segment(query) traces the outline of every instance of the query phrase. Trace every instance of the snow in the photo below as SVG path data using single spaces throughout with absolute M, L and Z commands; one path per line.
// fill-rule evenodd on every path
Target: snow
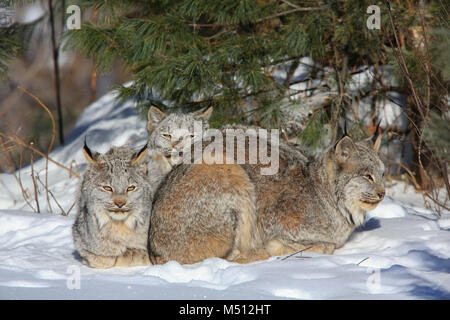
M 299 253 L 244 265 L 229 262 L 219 258 L 213 258 L 191 265 L 181 265 L 174 261 L 155 266 L 98 270 L 82 265 L 72 243 L 71 230 L 75 209 L 66 216 L 61 215 L 56 203 L 51 199 L 53 213 L 49 213 L 45 192 L 39 185 L 39 200 L 41 213 L 36 213 L 25 203 L 15 178 L 9 174 L 0 174 L 0 299 L 377 299 L 450 299 L 450 215 L 447 211 L 440 217 L 424 207 L 421 195 L 401 183 L 394 184 L 388 188 L 386 199 L 374 210 L 368 213 L 365 225 L 354 232 L 347 243 L 332 256 L 313 253 Z M 73 163 L 73 170 L 82 173 L 85 167 L 81 149 L 86 135 L 90 148 L 103 152 L 113 145 L 118 146 L 132 141 L 133 146 L 143 145 L 146 139 L 145 122 L 137 116 L 133 101 L 117 102 L 112 94 L 107 94 L 87 108 L 68 137 L 66 146 L 53 150 L 50 157 L 68 167 Z M 49 162 L 49 188 L 66 213 L 74 203 L 79 180 L 64 169 Z M 20 171 L 24 187 L 29 195 L 33 194 L 29 168 Z M 45 161 L 36 161 L 34 168 L 43 181 Z M 29 196 L 30 205 L 35 206 L 34 196 Z

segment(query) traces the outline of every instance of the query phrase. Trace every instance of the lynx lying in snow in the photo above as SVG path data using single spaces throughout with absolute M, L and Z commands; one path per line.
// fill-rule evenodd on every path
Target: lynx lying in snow
M 307 250 L 329 253 L 343 245 L 355 228 L 364 222 L 366 210 L 373 210 L 384 197 L 384 165 L 377 153 L 381 137 L 356 142 L 345 135 L 313 162 L 306 163 L 305 158 L 288 146 L 280 145 L 279 171 L 273 175 L 260 175 L 262 164 L 184 164 L 177 166 L 169 173 L 156 194 L 151 219 L 149 235 L 149 258 L 156 263 L 163 263 L 170 260 L 175 260 L 181 263 L 194 263 L 210 257 L 220 257 L 239 262 L 249 262 L 275 255 L 289 254 L 299 250 Z M 222 154 L 226 155 L 226 144 Z

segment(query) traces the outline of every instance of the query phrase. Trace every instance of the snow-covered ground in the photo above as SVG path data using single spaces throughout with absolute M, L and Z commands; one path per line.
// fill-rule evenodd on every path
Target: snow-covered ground
M 365 226 L 354 233 L 346 244 L 333 255 L 305 253 L 281 257 L 273 257 L 265 261 L 242 265 L 215 258 L 192 265 L 181 265 L 176 262 L 156 266 L 99 270 L 91 269 L 81 264 L 72 244 L 71 230 L 75 209 L 63 217 L 57 204 L 50 198 L 53 213 L 49 213 L 45 190 L 38 182 L 40 214 L 34 213 L 24 200 L 16 179 L 10 174 L 0 174 L 0 299 L 288 299 L 450 299 L 450 213 L 445 213 L 440 218 L 434 213 L 423 208 L 422 197 L 401 183 L 388 187 L 388 196 L 377 208 L 368 214 Z M 112 94 L 108 94 L 86 109 L 67 139 L 66 145 L 53 151 L 49 157 L 81 174 L 85 167 L 81 149 L 86 134 L 89 147 L 103 153 L 112 145 L 122 145 L 131 141 L 133 146 L 142 145 L 146 139 L 145 122 L 136 115 L 133 102 L 118 103 Z M 69 211 L 74 202 L 79 179 L 64 169 L 49 162 L 49 189 L 65 212 Z M 20 175 L 31 206 L 36 207 L 29 168 L 23 168 Z M 45 161 L 35 162 L 34 169 L 44 182 Z

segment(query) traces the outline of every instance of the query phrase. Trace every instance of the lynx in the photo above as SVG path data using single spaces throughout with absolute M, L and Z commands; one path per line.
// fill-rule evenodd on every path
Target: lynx
M 318 159 L 310 162 L 300 153 L 287 144 L 280 144 L 279 155 L 279 171 L 273 175 L 260 175 L 261 164 L 230 164 L 226 165 L 184 164 L 175 167 L 168 175 L 156 195 L 152 212 L 148 246 L 150 259 L 155 263 L 163 263 L 169 260 L 175 260 L 181 263 L 193 263 L 211 257 L 219 257 L 238 262 L 248 262 L 264 259 L 270 256 L 288 254 L 301 250 L 315 251 L 330 254 L 343 245 L 357 226 L 364 223 L 366 211 L 374 209 L 384 197 L 384 165 L 377 153 L 381 136 L 357 142 L 346 135 L 322 153 Z
M 95 268 L 109 268 L 115 266 L 124 267 L 150 264 L 147 252 L 147 238 L 151 208 L 151 187 L 146 178 L 146 164 L 143 160 L 148 147 L 146 146 L 137 152 L 124 148 L 112 148 L 104 155 L 90 150 L 85 143 L 83 152 L 88 162 L 88 166 L 83 178 L 78 199 L 78 210 L 72 230 L 74 245 L 86 265 Z
M 214 108 L 203 109 L 190 113 L 172 113 L 168 115 L 156 107 L 152 105 L 148 112 L 148 121 L 147 125 L 148 137 L 148 145 L 151 150 L 149 157 L 152 161 L 148 164 L 153 165 L 159 165 L 163 174 L 167 174 L 182 158 L 183 151 L 190 147 L 194 137 L 194 121 L 201 121 L 203 131 L 208 129 L 208 121 Z M 154 181 L 159 178 L 154 176 Z M 159 169 L 153 170 L 149 171 L 160 171 Z

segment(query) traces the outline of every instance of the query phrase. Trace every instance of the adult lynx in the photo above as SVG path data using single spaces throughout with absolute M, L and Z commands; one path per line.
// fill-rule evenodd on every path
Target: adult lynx
M 78 210 L 72 230 L 74 244 L 84 263 L 91 267 L 98 268 L 107 268 L 115 266 L 127 266 L 146 265 L 150 264 L 147 252 L 147 238 L 151 208 L 151 187 L 145 176 L 146 164 L 143 160 L 147 150 L 146 146 L 137 152 L 124 148 L 112 148 L 104 155 L 91 151 L 85 144 L 83 151 L 88 162 L 88 167 L 84 175 L 78 200 Z
M 289 254 L 299 250 L 307 250 L 329 253 L 342 246 L 356 227 L 364 222 L 365 212 L 374 208 L 384 197 L 384 165 L 377 153 L 381 137 L 356 142 L 345 135 L 313 162 L 307 163 L 304 157 L 287 145 L 280 145 L 279 156 L 279 171 L 273 175 L 262 175 L 260 170 L 263 164 L 230 164 L 226 165 L 182 164 L 173 169 L 162 184 L 155 198 L 149 234 L 149 256 L 157 264 L 173 259 L 183 263 L 192 263 L 211 257 L 220 257 L 239 262 L 248 262 L 266 258 L 271 255 Z

